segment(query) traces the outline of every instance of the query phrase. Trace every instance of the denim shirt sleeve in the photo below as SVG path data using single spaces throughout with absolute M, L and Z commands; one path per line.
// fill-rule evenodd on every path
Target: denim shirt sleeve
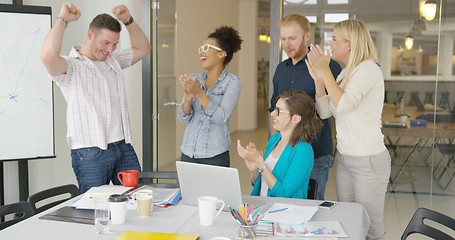
M 187 115 L 183 110 L 182 106 L 185 101 L 185 97 L 183 97 L 182 101 L 178 109 L 177 114 L 178 118 L 180 122 L 185 123 L 189 122 L 192 117 L 193 113 L 193 105 L 191 105 L 191 110 L 190 114 Z
M 209 103 L 205 111 L 206 115 L 210 116 L 211 120 L 216 123 L 225 123 L 229 120 L 232 113 L 238 101 L 240 93 L 241 85 L 240 79 L 236 76 L 232 75 L 233 77 L 229 84 L 227 85 L 226 90 L 223 95 L 222 99 L 219 105 L 217 105 L 211 101 Z

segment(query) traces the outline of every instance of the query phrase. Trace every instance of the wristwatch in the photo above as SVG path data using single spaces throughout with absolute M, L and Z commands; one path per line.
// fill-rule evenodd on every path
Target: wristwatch
M 262 173 L 263 171 L 266 167 L 266 165 L 263 165 L 265 166 L 259 167 L 257 169 L 259 173 Z
M 124 22 L 124 25 L 127 26 L 131 24 L 134 20 L 132 16 L 130 16 L 129 20 L 126 22 Z

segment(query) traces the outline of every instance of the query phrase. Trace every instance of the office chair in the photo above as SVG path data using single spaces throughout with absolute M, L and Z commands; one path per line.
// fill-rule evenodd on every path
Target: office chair
M 424 219 L 428 219 L 443 225 L 455 231 L 455 219 L 449 217 L 443 214 L 424 208 L 417 209 L 401 237 L 401 240 L 405 240 L 408 236 L 412 234 L 417 233 L 427 236 L 434 239 L 443 240 L 453 240 L 454 238 L 439 230 L 423 223 Z
M 30 203 L 25 201 L 21 201 L 21 202 L 14 203 L 1 206 L 0 207 L 0 218 L 3 219 L 6 215 L 13 214 L 14 214 L 14 219 L 10 220 L 5 220 L 4 222 L 0 222 L 0 230 L 4 230 L 3 229 L 23 220 L 34 215 L 34 211 Z
M 154 187 L 165 188 L 179 188 L 179 182 L 177 172 L 171 172 L 163 171 L 161 172 L 154 171 L 150 172 L 139 172 L 139 179 L 142 180 L 147 179 L 143 182 Z M 159 182 L 159 179 L 173 180 L 170 182 L 166 181 L 165 183 L 161 182 Z M 156 179 L 156 182 L 152 180 Z
M 317 199 L 318 185 L 318 184 L 317 180 L 310 178 L 309 180 L 309 184 L 307 194 L 307 199 L 313 199 L 313 200 Z
M 78 187 L 73 184 L 67 184 L 69 185 L 65 185 L 52 188 L 36 193 L 28 197 L 27 201 L 30 203 L 35 212 L 35 214 L 42 212 L 63 202 L 68 200 L 69 199 L 74 197 L 80 195 L 80 191 L 79 191 Z M 60 200 L 54 201 L 43 206 L 39 207 L 37 207 L 37 203 L 44 200 L 48 199 L 52 197 L 63 195 L 64 194 L 70 194 L 70 196 Z

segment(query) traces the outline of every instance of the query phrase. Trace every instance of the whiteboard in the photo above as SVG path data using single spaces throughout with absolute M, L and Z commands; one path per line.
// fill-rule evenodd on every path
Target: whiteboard
M 42 43 L 51 26 L 51 7 L 30 7 L 6 5 L 0 5 L 0 56 L 0 160 L 30 159 L 55 156 L 54 137 L 53 94 L 52 82 L 39 58 Z

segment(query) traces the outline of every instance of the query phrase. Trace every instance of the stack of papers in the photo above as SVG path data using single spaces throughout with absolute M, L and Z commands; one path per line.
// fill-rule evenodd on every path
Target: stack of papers
M 95 199 L 108 199 L 110 195 L 115 194 L 125 194 L 131 197 L 134 193 L 142 189 L 146 189 L 153 190 L 153 202 L 154 206 L 161 207 L 168 207 L 177 204 L 181 197 L 180 188 L 156 188 L 149 185 L 145 185 L 138 188 L 125 187 L 117 185 L 104 185 L 97 187 L 93 187 L 85 193 L 81 198 L 74 202 L 72 206 L 78 209 L 95 209 Z M 136 209 L 135 202 L 130 200 L 127 206 L 127 209 Z
M 341 225 L 338 221 L 310 221 L 302 225 L 295 225 L 281 224 L 279 223 L 273 224 L 274 232 L 274 236 L 297 237 L 323 238 L 325 239 L 329 238 L 333 238 L 335 239 L 339 238 L 348 237 Z
M 266 222 L 281 223 L 286 224 L 302 224 L 308 222 L 316 212 L 319 208 L 315 206 L 302 206 L 280 203 L 275 203 L 264 215 L 261 221 Z
M 126 187 L 119 185 L 102 185 L 102 186 L 90 188 L 80 199 L 74 202 L 72 206 L 76 208 L 77 209 L 94 209 L 95 207 L 95 200 L 98 199 L 108 199 L 110 195 L 115 194 L 122 194 L 131 189 L 133 188 L 131 187 Z
M 135 192 L 145 189 L 149 190 L 153 190 L 153 202 L 154 206 L 161 207 L 168 207 L 171 205 L 175 205 L 181 198 L 181 193 L 179 188 L 156 188 L 149 185 L 145 185 L 136 189 L 127 195 L 131 195 Z

